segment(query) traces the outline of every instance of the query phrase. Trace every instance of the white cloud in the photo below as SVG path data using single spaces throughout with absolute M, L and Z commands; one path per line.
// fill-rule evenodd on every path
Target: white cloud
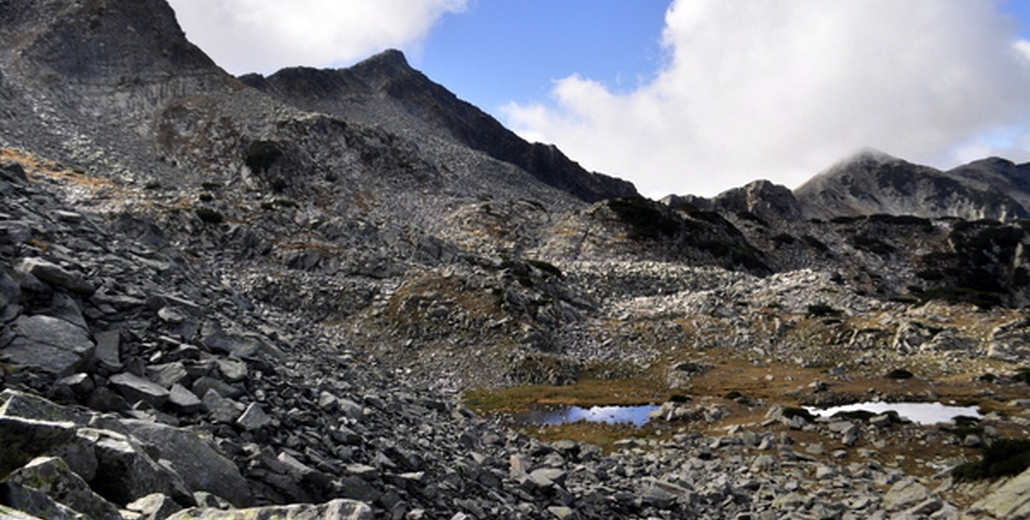
M 169 0 L 189 39 L 203 49 L 222 67 L 235 74 L 250 72 L 270 73 L 283 67 L 301 65 L 324 67 L 351 62 L 391 47 L 417 53 L 419 45 L 435 21 L 445 13 L 465 10 L 467 0 Z
M 979 151 L 1006 150 L 1026 139 L 1008 139 L 1006 147 L 994 147 L 982 135 L 1003 128 L 1012 136 L 1030 135 L 1030 43 L 1015 40 L 1016 26 L 989 0 L 833 0 L 769 0 L 765 1 L 675 0 L 667 12 L 663 38 L 670 60 L 654 81 L 628 94 L 615 94 L 601 84 L 575 75 L 555 82 L 551 103 L 505 107 L 508 123 L 526 137 L 554 143 L 587 168 L 631 179 L 645 195 L 660 196 L 671 192 L 709 195 L 763 177 L 794 187 L 822 169 L 862 147 L 872 146 L 907 159 L 945 166 L 979 146 Z

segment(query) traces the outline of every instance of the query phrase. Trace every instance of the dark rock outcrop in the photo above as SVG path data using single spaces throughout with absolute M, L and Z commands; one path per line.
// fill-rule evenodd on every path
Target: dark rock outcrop
M 346 69 L 332 70 L 319 70 L 307 68 L 286 68 L 268 77 L 249 75 L 241 77 L 241 81 L 302 109 L 336 115 L 344 118 L 379 122 L 390 128 L 399 125 L 423 125 L 468 147 L 519 167 L 546 184 L 568 192 L 587 202 L 637 194 L 631 183 L 601 174 L 588 172 L 552 145 L 526 142 L 478 108 L 457 98 L 454 94 L 410 67 L 402 53 L 395 50 L 389 50 Z M 382 119 L 383 103 L 389 103 L 396 113 L 403 115 L 404 121 Z

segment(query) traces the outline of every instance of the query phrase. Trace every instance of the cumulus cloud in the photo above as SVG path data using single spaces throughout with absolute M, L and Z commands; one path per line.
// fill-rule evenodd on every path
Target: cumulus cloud
M 327 67 L 352 62 L 391 47 L 417 53 L 418 46 L 436 20 L 445 13 L 465 10 L 467 0 L 170 0 L 179 21 L 191 41 L 206 51 L 222 67 L 235 74 L 250 72 L 269 73 L 284 67 L 301 65 Z
M 1030 43 L 1016 40 L 1017 26 L 989 0 L 869 0 L 728 2 L 724 0 L 675 0 L 668 9 L 663 40 L 669 60 L 653 81 L 632 92 L 619 94 L 594 81 L 574 75 L 555 82 L 550 103 L 506 106 L 507 123 L 527 138 L 554 143 L 588 168 L 630 179 L 648 196 L 690 193 L 708 195 L 763 177 L 793 187 L 835 162 L 863 147 L 874 147 L 907 159 L 949 168 L 964 155 L 1004 150 L 1028 160 L 1025 146 L 1030 129 Z

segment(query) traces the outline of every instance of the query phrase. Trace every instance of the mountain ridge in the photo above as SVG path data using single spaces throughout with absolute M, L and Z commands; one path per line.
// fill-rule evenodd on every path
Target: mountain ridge
M 387 111 L 379 102 L 384 97 L 397 103 L 401 114 L 411 115 L 421 123 L 430 125 L 429 131 L 442 132 L 460 143 L 498 159 L 516 165 L 547 184 L 569 192 L 587 202 L 596 202 L 603 199 L 638 194 L 631 183 L 597 173 L 588 172 L 569 159 L 552 145 L 526 142 L 504 127 L 496 120 L 476 107 L 458 99 L 455 95 L 410 67 L 400 50 L 387 50 L 345 69 L 325 70 L 298 67 L 281 70 L 268 77 L 253 75 L 241 76 L 241 81 L 303 109 L 320 111 L 355 120 L 383 123 L 381 112 Z
M 275 76 L 232 78 L 190 45 L 163 0 L 0 0 L 0 83 L 0 502 L 0 517 L 165 520 L 259 518 L 446 519 L 892 517 L 1024 516 L 996 504 L 1027 504 L 1026 474 L 1005 486 L 963 486 L 950 468 L 978 457 L 976 447 L 1025 436 L 1030 412 L 1025 365 L 1030 362 L 1030 225 L 979 217 L 1014 205 L 983 204 L 976 196 L 1024 185 L 1024 166 L 989 158 L 948 174 L 879 155 L 843 162 L 812 197 L 760 180 L 713 198 L 645 199 L 626 183 L 584 171 L 551 146 L 526 143 L 415 70 L 394 50 L 343 70 L 288 69 Z M 992 413 L 931 427 L 889 415 L 818 418 L 801 409 L 870 400 L 974 402 Z M 652 405 L 648 427 L 521 424 L 517 415 L 544 405 Z M 940 209 L 946 201 L 965 213 L 940 218 L 860 212 Z M 837 214 L 813 205 L 826 199 L 842 208 Z M 857 189 L 832 198 L 845 180 Z

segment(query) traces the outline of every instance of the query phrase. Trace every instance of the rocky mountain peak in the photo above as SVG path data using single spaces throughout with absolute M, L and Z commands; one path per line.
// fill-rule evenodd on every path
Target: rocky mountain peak
M 286 68 L 268 77 L 251 74 L 239 78 L 243 83 L 263 91 L 286 103 L 304 110 L 322 112 L 346 119 L 384 128 L 430 146 L 429 140 L 443 140 L 456 143 L 522 169 L 547 185 L 560 189 L 588 202 L 623 196 L 637 195 L 632 183 L 594 172 L 588 172 L 553 146 L 539 143 L 528 143 L 479 108 L 460 99 L 456 95 L 411 67 L 401 51 L 387 50 L 346 69 Z
M 57 1 L 50 0 L 15 0 L 2 5 L 4 47 L 21 62 L 32 67 L 35 73 L 50 72 L 39 79 L 54 79 L 109 86 L 154 81 L 176 76 L 225 75 L 210 58 L 187 40 L 169 5 L 162 0 Z
M 1030 199 L 1009 179 L 1019 175 L 999 173 L 1007 168 L 1004 160 L 989 160 L 964 166 L 945 172 L 926 166 L 911 163 L 875 150 L 863 150 L 855 155 L 839 162 L 797 188 L 794 193 L 810 217 L 826 218 L 877 214 L 912 215 L 926 217 L 992 218 L 1006 220 L 1024 217 L 1029 214 L 1024 204 Z

